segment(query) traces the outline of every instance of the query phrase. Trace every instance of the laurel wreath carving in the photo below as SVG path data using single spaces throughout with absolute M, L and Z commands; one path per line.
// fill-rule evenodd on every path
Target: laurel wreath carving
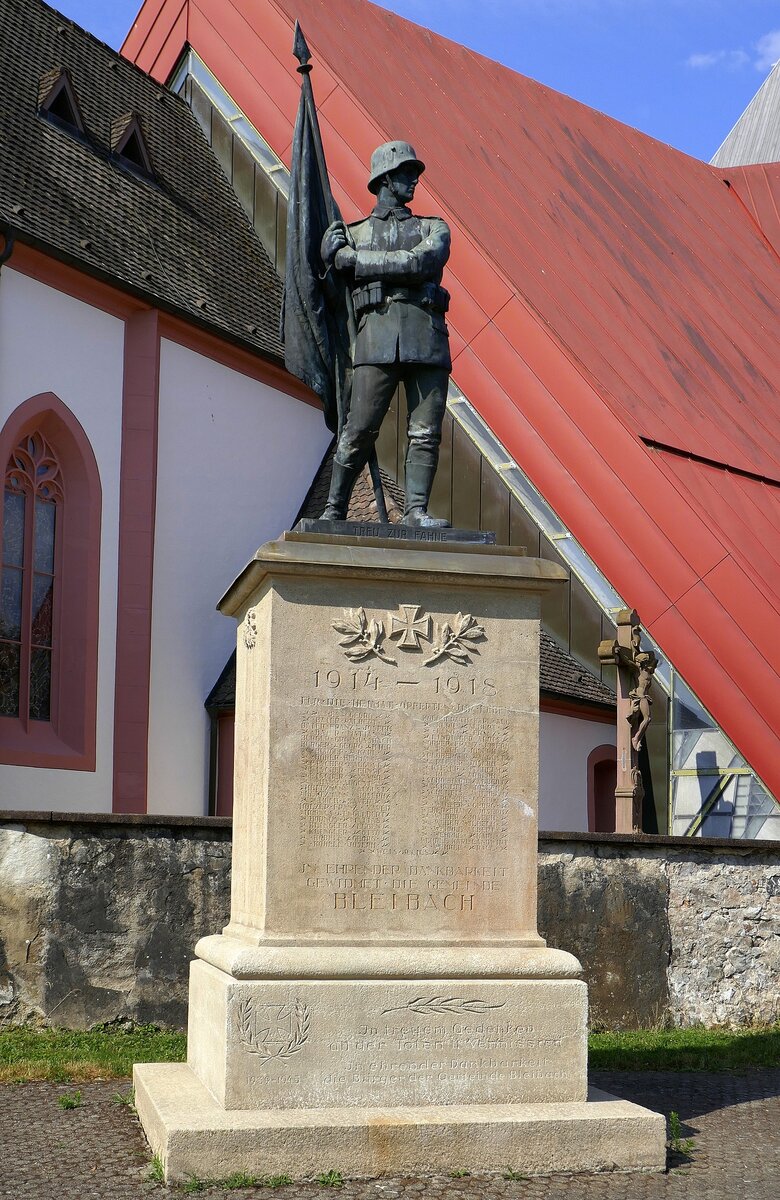
M 382 1010 L 382 1015 L 392 1012 L 401 1011 L 411 1011 L 420 1015 L 441 1014 L 445 1015 L 452 1014 L 484 1014 L 492 1010 L 503 1008 L 506 1002 L 492 1004 L 480 999 L 469 999 L 458 997 L 449 997 L 435 996 L 430 998 L 418 997 L 402 1005 L 389 1008 Z
M 247 997 L 239 1004 L 238 1015 L 239 1035 L 241 1044 L 251 1053 L 256 1054 L 267 1060 L 279 1058 L 286 1059 L 299 1051 L 308 1039 L 310 1022 L 309 1006 L 296 999 L 294 1007 L 295 1025 L 287 1043 L 277 1050 L 270 1051 L 254 1029 L 252 1000 Z
M 362 607 L 356 613 L 350 609 L 344 620 L 332 622 L 332 628 L 343 636 L 338 643 L 344 650 L 346 657 L 355 662 L 363 661 L 372 655 L 389 664 L 395 664 L 396 660 L 388 655 L 382 645 L 385 633 L 383 622 L 367 618 L 365 611 Z
M 470 663 L 470 654 L 479 654 L 479 650 L 473 643 L 486 638 L 484 627 L 471 615 L 458 613 L 453 619 L 453 625 L 446 621 L 443 625 L 435 623 L 430 656 L 424 660 L 424 665 L 430 665 L 442 658 L 447 657 L 463 665 Z
M 434 621 L 429 656 L 422 661 L 425 666 L 432 665 L 445 657 L 465 666 L 471 661 L 471 656 L 481 653 L 475 643 L 487 639 L 485 629 L 472 615 L 458 613 L 449 621 L 442 623 Z M 384 648 L 385 624 L 382 620 L 369 619 L 362 607 L 356 611 L 348 610 L 343 619 L 332 622 L 332 628 L 341 635 L 339 643 L 348 659 L 353 662 L 360 662 L 374 656 L 389 664 L 397 665 L 397 660 L 391 657 Z M 427 635 L 418 631 L 419 639 L 429 640 Z
M 257 636 L 257 617 L 255 609 L 249 609 L 246 615 L 244 629 L 244 639 L 245 645 L 248 650 L 252 650 L 256 644 Z

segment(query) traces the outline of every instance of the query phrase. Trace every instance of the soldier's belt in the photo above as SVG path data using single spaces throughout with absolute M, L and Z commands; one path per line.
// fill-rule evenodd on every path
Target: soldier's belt
M 356 289 L 351 293 L 357 318 L 367 312 L 377 308 L 386 302 L 401 301 L 415 304 L 430 311 L 446 313 L 449 307 L 450 296 L 447 290 L 434 283 L 425 284 L 419 287 L 390 287 L 379 282 L 375 282 Z

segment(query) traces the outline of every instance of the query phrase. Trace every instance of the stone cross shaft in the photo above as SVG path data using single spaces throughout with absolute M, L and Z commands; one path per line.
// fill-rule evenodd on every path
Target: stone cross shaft
M 643 650 L 641 646 L 641 623 L 636 610 L 622 609 L 617 616 L 617 638 L 600 642 L 598 653 L 601 662 L 614 664 L 617 668 L 617 756 L 616 817 L 615 830 L 622 833 L 642 832 L 642 803 L 644 791 L 639 763 L 639 756 L 645 732 L 651 721 L 652 700 L 650 693 L 653 677 L 658 661 L 654 652 Z

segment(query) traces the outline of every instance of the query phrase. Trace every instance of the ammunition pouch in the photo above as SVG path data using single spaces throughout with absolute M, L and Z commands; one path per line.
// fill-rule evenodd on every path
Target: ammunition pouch
M 358 320 L 367 312 L 377 308 L 383 303 L 383 286 L 381 282 L 373 282 L 353 290 L 352 297 L 355 315 Z
M 417 287 L 409 287 L 389 286 L 381 282 L 373 282 L 353 290 L 352 297 L 356 317 L 358 320 L 366 313 L 377 309 L 387 302 L 401 301 L 415 304 L 429 311 L 444 314 L 449 310 L 450 294 L 446 289 L 435 283 L 427 283 Z

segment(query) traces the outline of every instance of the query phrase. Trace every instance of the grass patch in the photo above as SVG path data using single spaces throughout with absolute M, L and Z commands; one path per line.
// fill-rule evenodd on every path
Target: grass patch
M 66 1094 L 58 1096 L 58 1105 L 64 1110 L 71 1110 L 81 1106 L 82 1098 L 82 1092 L 78 1090 L 71 1094 Z
M 21 1027 L 0 1030 L 0 1084 L 38 1080 L 66 1083 L 128 1078 L 135 1062 L 178 1062 L 186 1059 L 186 1037 L 183 1033 L 165 1032 L 147 1024 L 126 1030 L 103 1026 L 85 1033 L 58 1029 L 43 1030 Z M 589 1040 L 589 1064 L 592 1069 L 648 1071 L 729 1071 L 780 1066 L 780 1024 L 739 1030 L 657 1030 L 591 1033 Z M 132 1104 L 131 1092 L 116 1095 L 116 1103 Z
M 181 1190 L 187 1194 L 198 1193 L 207 1189 L 210 1185 L 209 1181 L 201 1179 L 197 1176 L 191 1175 L 187 1179 L 181 1186 Z
M 316 1177 L 316 1181 L 321 1187 L 336 1188 L 341 1188 L 344 1183 L 342 1174 L 338 1170 L 332 1169 L 323 1173 Z
M 165 1179 L 165 1175 L 163 1163 L 159 1154 L 155 1154 L 150 1162 L 147 1177 L 149 1181 L 163 1183 Z
M 688 1158 L 695 1147 L 695 1142 L 693 1138 L 685 1138 L 683 1135 L 683 1126 L 678 1113 L 673 1110 L 669 1114 L 668 1122 L 669 1130 L 669 1147 L 674 1154 Z
M 38 1030 L 26 1027 L 11 1028 L 0 1031 L 0 1084 L 41 1080 L 57 1082 L 87 1082 L 98 1079 L 126 1078 L 131 1075 L 133 1064 L 137 1062 L 182 1062 L 186 1056 L 186 1039 L 184 1034 L 161 1031 L 154 1026 L 144 1025 L 127 1031 L 110 1027 L 100 1027 L 88 1032 L 77 1032 L 59 1029 Z
M 737 1030 L 709 1029 L 704 1028 L 592 1033 L 589 1039 L 589 1065 L 591 1069 L 646 1071 L 730 1071 L 780 1066 L 780 1024 Z

